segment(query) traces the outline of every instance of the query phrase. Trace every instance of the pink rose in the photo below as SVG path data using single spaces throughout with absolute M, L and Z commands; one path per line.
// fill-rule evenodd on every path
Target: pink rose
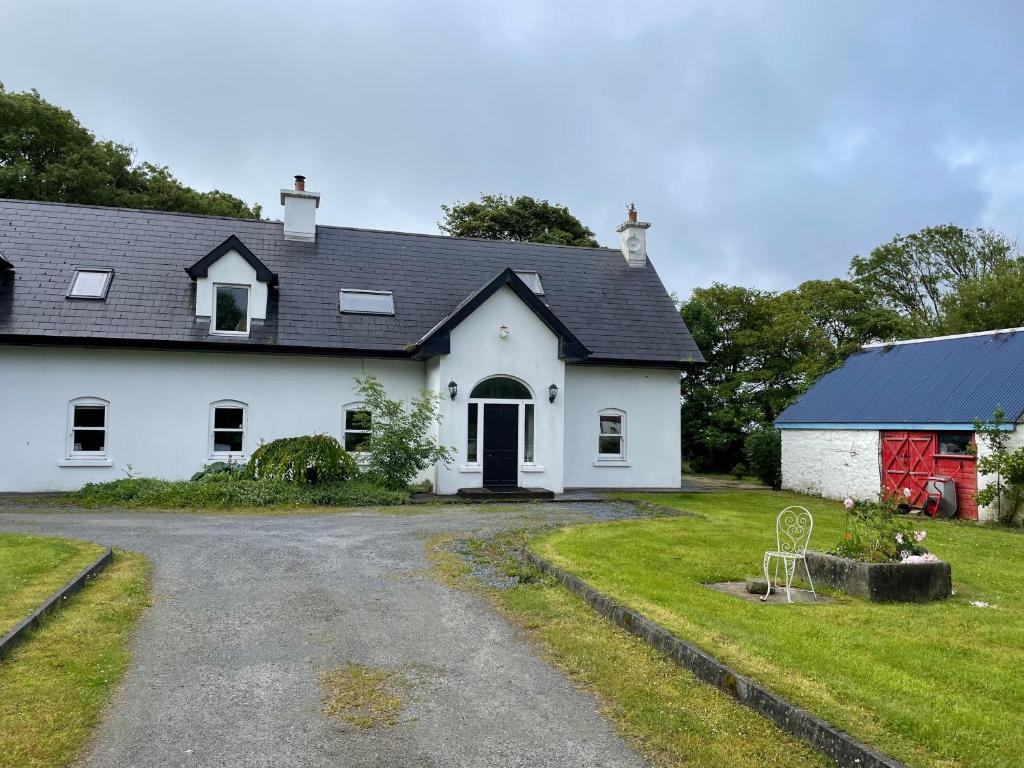
M 903 490 L 903 494 L 907 499 L 911 498 L 912 494 L 912 490 L 906 487 Z
M 843 504 L 846 510 L 852 510 L 855 505 L 853 499 L 848 497 L 844 500 Z
M 914 537 L 917 542 L 922 542 L 926 537 L 927 533 L 923 530 L 915 531 L 915 535 Z

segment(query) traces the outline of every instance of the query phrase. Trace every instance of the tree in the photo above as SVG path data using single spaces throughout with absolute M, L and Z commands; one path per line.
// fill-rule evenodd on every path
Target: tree
M 437 224 L 443 233 L 452 236 L 590 247 L 599 246 L 593 232 L 585 226 L 564 206 L 526 196 L 482 195 L 479 201 L 440 206 L 444 213 L 444 221 Z
M 135 151 L 131 146 L 110 141 L 100 141 L 68 111 L 49 103 L 37 91 L 7 92 L 0 83 L 0 197 L 174 211 L 258 219 L 262 210 L 222 191 L 201 192 L 180 183 L 166 167 L 146 162 L 135 163 Z
M 897 235 L 890 242 L 873 249 L 868 257 L 855 256 L 851 262 L 850 273 L 855 283 L 875 295 L 883 305 L 896 311 L 906 319 L 917 336 L 949 333 L 946 312 L 949 296 L 958 292 L 964 284 L 981 280 L 1019 257 L 1015 244 L 1000 233 L 982 229 L 967 230 L 952 224 L 925 228 L 910 235 Z
M 1017 258 L 998 264 L 991 270 L 983 275 L 960 282 L 956 290 L 945 297 L 942 304 L 945 315 L 945 330 L 949 333 L 965 333 L 1021 326 L 1024 315 L 1024 260 Z
M 438 462 L 448 463 L 452 456 L 452 450 L 439 444 L 431 433 L 433 425 L 438 421 L 438 396 L 425 390 L 413 398 L 408 410 L 402 401 L 390 399 L 379 379 L 372 375 L 366 375 L 355 380 L 370 417 L 370 437 L 366 447 L 368 458 L 365 474 L 387 489 L 405 489 L 418 473 Z

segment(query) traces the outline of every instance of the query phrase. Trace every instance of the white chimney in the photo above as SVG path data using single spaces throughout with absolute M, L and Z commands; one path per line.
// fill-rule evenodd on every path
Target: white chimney
M 637 213 L 634 203 L 630 203 L 627 220 L 616 229 L 620 234 L 620 250 L 630 267 L 644 267 L 647 261 L 646 240 L 646 231 L 651 225 L 647 222 L 638 222 Z
M 282 189 L 280 194 L 281 204 L 285 207 L 284 224 L 284 239 L 289 240 L 308 242 L 314 242 L 316 234 L 316 210 L 319 205 L 320 194 L 305 191 L 305 177 L 301 175 L 295 175 L 294 190 Z

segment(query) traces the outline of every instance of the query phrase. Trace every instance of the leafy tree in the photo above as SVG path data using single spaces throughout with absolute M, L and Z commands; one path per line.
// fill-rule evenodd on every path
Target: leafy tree
M 897 235 L 889 243 L 876 247 L 867 257 L 855 256 L 851 262 L 850 273 L 855 283 L 875 295 L 883 305 L 898 312 L 910 323 L 916 336 L 948 333 L 946 310 L 950 295 L 957 293 L 963 284 L 980 281 L 1019 257 L 1015 244 L 999 233 L 982 229 L 967 230 L 952 224 L 926 228 L 909 235 Z
M 7 92 L 0 83 L 0 197 L 35 200 L 140 208 L 258 219 L 262 210 L 222 191 L 200 192 L 184 185 L 173 176 L 167 167 L 145 162 L 135 163 L 135 150 L 127 144 L 99 140 L 68 111 L 49 103 L 34 90 L 26 92 Z
M 976 493 L 976 501 L 981 506 L 996 505 L 998 521 L 1006 525 L 1012 525 L 1017 520 L 1024 494 L 1024 448 L 1010 449 L 1010 432 L 1004 429 L 1005 413 L 1001 407 L 997 406 L 990 422 L 975 421 L 975 430 L 987 449 L 986 455 L 980 456 L 977 462 L 977 471 L 984 475 L 995 475 L 995 480 Z
M 956 291 L 945 296 L 942 305 L 945 315 L 945 331 L 949 333 L 964 333 L 1021 326 L 1024 321 L 1024 260 L 1018 258 L 999 263 L 985 274 L 962 281 L 958 285 Z
M 754 428 L 745 439 L 745 452 L 747 464 L 752 472 L 764 483 L 775 489 L 780 488 L 782 480 L 781 471 L 781 436 L 778 430 L 771 426 L 764 425 Z
M 371 435 L 366 447 L 368 458 L 365 474 L 387 489 L 404 490 L 419 472 L 438 462 L 448 463 L 452 457 L 452 450 L 440 445 L 430 433 L 434 424 L 439 420 L 437 395 L 425 390 L 412 399 L 409 410 L 402 401 L 390 399 L 379 379 L 371 375 L 356 378 L 356 383 L 370 417 Z
M 593 232 L 585 226 L 564 206 L 526 196 L 482 195 L 479 201 L 441 205 L 445 220 L 437 224 L 444 234 L 453 236 L 577 246 L 598 246 Z

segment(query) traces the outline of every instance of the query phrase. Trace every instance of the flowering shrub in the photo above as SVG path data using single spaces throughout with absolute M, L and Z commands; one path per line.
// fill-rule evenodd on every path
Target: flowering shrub
M 885 492 L 877 502 L 854 501 L 848 498 L 843 502 L 846 513 L 846 527 L 842 538 L 831 553 L 842 557 L 869 562 L 930 562 L 938 560 L 921 545 L 928 534 L 922 530 L 915 530 L 910 520 L 898 513 L 900 505 L 905 504 L 909 489 L 905 489 L 904 494 Z

